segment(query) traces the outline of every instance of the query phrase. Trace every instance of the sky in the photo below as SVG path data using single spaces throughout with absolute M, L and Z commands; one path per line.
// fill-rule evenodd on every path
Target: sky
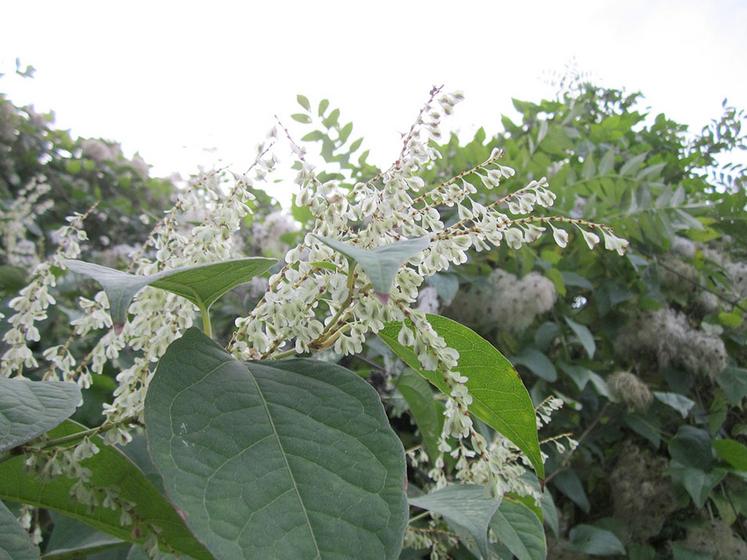
M 58 125 L 84 137 L 101 137 L 121 142 L 126 153 L 140 152 L 156 175 L 191 174 L 199 166 L 229 165 L 241 170 L 253 161 L 254 148 L 273 124 L 273 114 L 286 118 L 297 109 L 295 95 L 302 92 L 314 102 L 326 96 L 355 125 L 354 134 L 365 136 L 373 162 L 384 166 L 396 157 L 400 135 L 407 129 L 433 84 L 445 84 L 447 90 L 463 90 L 466 98 L 446 127 L 467 136 L 483 125 L 490 133 L 499 130 L 501 114 L 513 115 L 511 97 L 534 100 L 554 94 L 551 78 L 571 65 L 603 85 L 645 93 L 644 105 L 697 129 L 719 114 L 722 99 L 747 108 L 747 1 L 609 1 L 463 2 L 434 0 L 358 2 L 318 1 L 226 2 L 152 1 L 104 2 L 16 0 L 3 5 L 4 30 L 0 34 L 0 71 L 11 73 L 0 79 L 0 89 L 17 103 L 33 103 L 38 110 L 55 110 Z M 16 57 L 38 69 L 32 81 L 12 76 Z M 280 185 L 274 195 L 287 201 L 291 185 Z

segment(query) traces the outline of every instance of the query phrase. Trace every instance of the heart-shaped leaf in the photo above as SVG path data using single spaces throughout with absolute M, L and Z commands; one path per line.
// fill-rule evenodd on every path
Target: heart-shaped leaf
M 359 264 L 370 280 L 375 292 L 382 296 L 387 296 L 390 292 L 395 276 L 403 264 L 415 255 L 427 248 L 430 241 L 429 236 L 402 240 L 370 250 L 363 249 L 347 243 L 326 237 L 315 236 L 326 245 L 355 261 Z
M 176 511 L 139 469 L 118 449 L 108 445 L 97 435 L 90 439 L 100 448 L 97 454 L 80 464 L 92 471 L 92 484 L 97 487 L 113 487 L 117 489 L 120 497 L 134 504 L 134 516 L 146 524 L 157 527 L 159 541 L 164 545 L 198 560 L 211 560 L 211 556 L 193 537 Z M 25 454 L 0 462 L 0 499 L 16 501 L 60 512 L 125 541 L 133 542 L 142 540 L 145 536 L 134 537 L 133 526 L 120 524 L 120 512 L 101 506 L 90 508 L 71 497 L 71 488 L 75 481 L 62 475 L 45 481 L 24 467 Z M 68 420 L 48 433 L 53 438 L 68 436 L 86 430 L 81 424 Z
M 150 385 L 145 404 L 146 433 L 151 455 L 162 475 L 168 495 L 186 515 L 186 523 L 217 558 L 330 558 L 395 559 L 399 553 L 407 520 L 404 451 L 399 440 L 390 427 L 376 391 L 357 375 L 336 365 L 307 359 L 241 363 L 194 327 L 169 346 Z
M 40 551 L 32 542 L 28 534 L 19 524 L 15 517 L 1 501 L 0 504 L 0 558 L 10 560 L 39 560 L 40 556 Z
M 539 477 L 544 478 L 544 469 L 539 446 L 534 408 L 530 397 L 521 380 L 509 361 L 487 341 L 470 329 L 450 319 L 436 315 L 427 315 L 428 321 L 449 346 L 459 351 L 458 371 L 468 377 L 467 386 L 473 400 L 470 410 L 478 418 L 506 437 L 527 455 Z M 378 336 L 406 363 L 447 395 L 449 391 L 440 373 L 423 370 L 416 355 L 411 350 L 400 345 L 397 339 L 402 323 L 388 323 Z
M 199 307 L 201 311 L 206 312 L 214 302 L 231 289 L 270 269 L 277 261 L 273 259 L 258 257 L 253 257 L 213 263 L 189 266 L 163 271 L 155 274 L 140 276 L 99 265 L 76 260 L 65 260 L 66 266 L 72 271 L 92 278 L 100 284 L 106 293 L 109 300 L 112 319 L 116 324 L 123 324 L 126 320 L 127 309 L 136 293 L 147 286 L 163 289 L 184 297 Z
M 0 453 L 27 442 L 45 433 L 58 425 L 73 414 L 81 400 L 81 392 L 76 383 L 49 381 L 32 381 L 22 378 L 7 378 L 0 375 Z
M 502 501 L 489 495 L 484 487 L 473 485 L 452 485 L 433 491 L 428 494 L 410 499 L 411 505 L 442 515 L 449 524 L 460 528 L 471 536 L 484 557 L 489 557 L 488 529 L 490 522 Z

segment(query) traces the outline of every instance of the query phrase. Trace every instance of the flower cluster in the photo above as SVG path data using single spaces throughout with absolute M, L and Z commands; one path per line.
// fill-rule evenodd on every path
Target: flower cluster
M 33 179 L 23 188 L 16 195 L 6 208 L 0 209 L 0 235 L 2 239 L 2 251 L 8 264 L 30 270 L 38 263 L 35 244 L 26 238 L 27 231 L 36 224 L 36 220 L 51 208 L 54 203 L 50 200 L 40 200 L 49 192 L 51 187 L 46 183 L 45 177 L 41 176 Z
M 84 214 L 76 214 L 67 218 L 68 224 L 57 231 L 58 248 L 51 258 L 38 264 L 34 269 L 29 283 L 9 302 L 9 306 L 15 313 L 7 319 L 11 328 L 4 334 L 3 341 L 9 346 L 0 359 L 0 366 L 3 375 L 10 377 L 15 374 L 22 375 L 24 367 L 33 369 L 39 365 L 27 343 L 39 342 L 41 336 L 35 324 L 46 319 L 48 308 L 56 302 L 50 291 L 56 286 L 55 268 L 65 269 L 64 260 L 76 258 L 81 254 L 80 243 L 88 239 L 83 227 L 83 221 L 91 210 Z
M 657 311 L 643 314 L 627 326 L 616 339 L 615 350 L 621 357 L 636 356 L 646 358 L 660 369 L 671 367 L 679 368 L 691 374 L 708 376 L 713 378 L 727 366 L 727 353 L 722 339 L 717 335 L 690 325 L 687 316 L 670 308 L 664 308 Z
M 508 272 L 496 268 L 483 282 L 473 284 L 458 293 L 453 303 L 448 309 L 448 313 L 457 320 L 467 325 L 495 327 L 499 329 L 519 333 L 523 331 L 532 324 L 536 317 L 549 311 L 555 304 L 557 295 L 554 284 L 547 278 L 536 272 L 531 272 L 520 279 Z
M 367 334 L 379 332 L 387 321 L 408 321 L 399 334 L 399 343 L 413 349 L 425 370 L 439 371 L 449 389 L 440 449 L 461 461 L 480 456 L 489 466 L 490 445 L 474 428 L 468 409 L 472 398 L 466 387 L 467 378 L 458 370 L 458 353 L 445 343 L 416 306 L 420 288 L 426 278 L 467 261 L 470 249 L 480 251 L 505 244 L 514 249 L 536 240 L 549 226 L 557 243 L 563 246 L 568 242 L 567 226 L 578 227 L 590 249 L 598 244 L 602 235 L 608 249 L 622 252 L 628 243 L 616 237 L 608 228 L 581 220 L 530 215 L 536 208 L 552 206 L 555 197 L 544 178 L 499 197 L 487 206 L 472 199 L 477 190 L 472 181 L 478 179 L 488 188 L 496 189 L 515 172 L 498 162 L 502 153 L 496 149 L 486 161 L 440 184 L 428 186 L 418 174 L 440 155 L 427 141 L 440 136 L 439 123 L 461 98 L 458 94 L 444 95 L 436 88 L 403 140 L 401 155 L 392 166 L 369 181 L 356 183 L 349 192 L 337 181 L 320 182 L 302 150 L 296 146 L 299 194 L 295 203 L 307 207 L 314 219 L 311 229 L 299 245 L 286 253 L 284 268 L 270 278 L 268 292 L 248 316 L 238 319 L 230 349 L 242 360 L 331 349 L 340 355 L 361 353 Z M 370 280 L 347 259 L 320 241 L 320 236 L 335 238 L 365 250 L 376 249 L 405 239 L 428 238 L 428 246 L 399 269 L 387 298 L 373 292 Z M 544 309 L 555 301 L 554 289 L 547 289 L 539 304 Z M 544 287 L 546 280 L 536 275 L 527 280 Z M 442 456 L 435 460 L 437 469 L 444 465 Z

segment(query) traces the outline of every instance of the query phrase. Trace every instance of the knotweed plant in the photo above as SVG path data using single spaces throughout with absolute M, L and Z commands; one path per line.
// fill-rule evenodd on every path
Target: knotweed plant
M 426 278 L 468 262 L 470 251 L 491 251 L 503 245 L 515 250 L 548 234 L 563 248 L 575 229 L 592 250 L 603 238 L 605 248 L 622 254 L 627 244 L 604 225 L 545 213 L 556 199 L 545 177 L 508 192 L 503 185 L 515 172 L 503 164 L 498 148 L 482 163 L 436 185 L 420 178 L 440 156 L 434 141 L 441 137 L 441 122 L 463 98 L 435 87 L 403 138 L 398 157 L 389 168 L 349 187 L 341 180 L 326 180 L 279 122 L 280 140 L 292 146 L 297 187 L 296 204 L 311 213 L 310 225 L 281 260 L 244 257 L 236 240 L 253 198 L 250 190 L 270 181 L 279 160 L 273 152 L 279 133 L 271 131 L 248 172 L 237 174 L 222 170 L 205 173 L 192 182 L 132 256 L 128 273 L 78 261 L 86 214 L 72 216 L 51 259 L 36 266 L 30 284 L 12 301 L 2 365 L 7 391 L 38 391 L 42 384 L 88 387 L 109 362 L 118 370 L 113 402 L 104 405 L 105 422 L 89 430 L 67 421 L 61 432 L 40 436 L 67 416 L 0 450 L 23 455 L 24 477 L 75 479 L 67 491 L 92 511 L 108 507 L 118 512 L 120 525 L 153 556 L 159 548 L 198 558 L 398 558 L 408 524 L 407 546 L 431 546 L 434 557 L 444 554 L 456 533 L 441 528 L 457 522 L 459 503 L 490 512 L 463 543 L 487 558 L 496 528 L 487 524 L 507 493 L 538 503 L 543 470 L 537 430 L 562 403 L 552 398 L 535 409 L 513 368 L 491 345 L 460 324 L 426 312 L 421 289 Z M 408 518 L 404 453 L 373 390 L 359 376 L 333 363 L 360 354 L 376 334 L 412 369 L 439 390 L 427 397 L 441 404 L 431 440 L 407 452 L 412 466 L 424 466 L 427 478 L 411 505 L 431 513 Z M 104 447 L 126 445 L 142 429 L 170 500 L 180 509 L 170 530 L 140 502 L 143 497 L 115 484 L 102 484 L 95 471 Z M 57 275 L 68 269 L 95 279 L 103 289 L 91 298 L 80 298 L 80 317 L 72 321 L 69 342 L 42 350 L 44 364 L 30 346 L 40 340 L 36 324 L 47 316 Z M 265 292 L 254 307 L 237 319 L 226 347 L 214 342 L 209 308 L 223 293 L 271 269 Z M 86 356 L 72 356 L 72 342 L 98 334 L 98 340 Z M 477 182 L 496 195 L 489 205 L 476 201 Z M 251 229 L 265 234 L 276 229 L 277 215 Z M 534 484 L 525 477 L 530 467 L 537 473 Z M 125 364 L 120 357 L 125 350 L 135 357 Z M 274 254 L 283 245 L 270 238 Z M 199 311 L 201 330 L 192 326 Z M 562 436 L 551 441 L 563 450 Z

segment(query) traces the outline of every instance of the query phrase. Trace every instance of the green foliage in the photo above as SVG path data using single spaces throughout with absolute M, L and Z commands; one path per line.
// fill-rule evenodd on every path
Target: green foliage
M 370 280 L 375 292 L 383 296 L 388 296 L 396 274 L 404 263 L 412 257 L 424 250 L 428 245 L 429 241 L 427 237 L 401 240 L 372 250 L 361 249 L 350 244 L 324 237 L 319 237 L 320 241 L 337 251 L 343 254 L 359 264 Z
M 30 537 L 26 532 L 18 523 L 15 517 L 1 501 L 0 504 L 0 558 L 4 558 L 10 560 L 38 560 L 40 557 L 39 549 L 32 543 Z
M 139 216 L 156 217 L 169 206 L 173 185 L 169 180 L 150 178 L 147 164 L 138 155 L 129 160 L 123 155 L 119 144 L 109 141 L 74 137 L 69 131 L 54 128 L 54 114 L 39 113 L 31 106 L 17 106 L 0 93 L 0 210 L 15 198 L 22 188 L 37 176 L 44 176 L 52 189 L 46 198 L 55 202 L 54 206 L 42 216 L 32 234 L 35 241 L 44 244 L 46 236 L 65 223 L 65 217 L 98 203 L 96 218 L 90 225 L 89 238 L 97 241 L 103 236 L 113 244 L 133 244 L 141 239 L 148 229 Z
M 80 389 L 73 383 L 48 381 L 30 381 L 26 379 L 10 379 L 0 375 L 0 454 L 29 441 L 56 427 L 74 413 L 81 399 Z
M 492 519 L 490 525 L 499 541 L 519 560 L 542 560 L 546 558 L 547 548 L 544 530 L 542 524 L 533 511 L 523 504 L 510 498 L 504 498 Z
M 489 556 L 488 528 L 493 517 L 500 505 L 500 500 L 487 494 L 486 489 L 480 486 L 468 485 L 452 485 L 434 491 L 428 494 L 409 499 L 410 504 L 415 506 L 443 516 L 456 532 L 464 532 L 471 537 L 482 555 Z
M 127 309 L 136 293 L 146 286 L 156 287 L 174 293 L 187 299 L 196 305 L 206 315 L 214 302 L 231 289 L 250 280 L 255 276 L 263 274 L 278 261 L 261 257 L 250 257 L 230 261 L 182 267 L 149 275 L 133 275 L 100 265 L 74 260 L 67 261 L 66 266 L 72 271 L 92 278 L 100 284 L 108 296 L 112 318 L 117 323 L 122 324 L 126 321 Z
M 171 505 L 145 476 L 120 450 L 107 444 L 98 436 L 88 436 L 99 449 L 97 454 L 81 462 L 81 466 L 91 470 L 93 486 L 100 489 L 115 488 L 120 497 L 133 504 L 132 514 L 136 526 L 121 523 L 120 512 L 103 506 L 88 507 L 73 496 L 71 491 L 76 481 L 60 475 L 52 478 L 28 470 L 24 465 L 27 456 L 19 455 L 0 462 L 0 499 L 16 501 L 60 512 L 125 541 L 136 542 L 143 540 L 145 532 L 150 525 L 158 528 L 158 539 L 163 546 L 188 555 L 199 560 L 209 560 L 210 556 L 189 532 L 181 518 Z M 48 433 L 51 439 L 82 437 L 85 430 L 80 425 L 68 420 Z
M 338 366 L 310 360 L 240 363 L 196 329 L 192 329 L 171 345 L 161 360 L 147 396 L 145 414 L 149 449 L 163 477 L 168 496 L 187 514 L 187 524 L 216 557 L 333 558 L 398 558 L 407 517 L 404 455 L 401 444 L 389 426 L 378 396 L 360 377 Z
M 435 315 L 428 315 L 428 320 L 439 335 L 443 337 L 449 347 L 456 349 L 459 353 L 458 370 L 469 379 L 466 384 L 474 400 L 470 408 L 475 416 L 506 437 L 527 455 L 539 477 L 544 476 L 544 468 L 540 455 L 534 410 L 530 397 L 509 361 L 488 342 L 468 328 L 450 319 Z M 402 324 L 390 322 L 378 335 L 399 357 L 441 391 L 448 394 L 448 388 L 439 372 L 423 370 L 416 355 L 408 348 L 402 346 L 397 339 Z

